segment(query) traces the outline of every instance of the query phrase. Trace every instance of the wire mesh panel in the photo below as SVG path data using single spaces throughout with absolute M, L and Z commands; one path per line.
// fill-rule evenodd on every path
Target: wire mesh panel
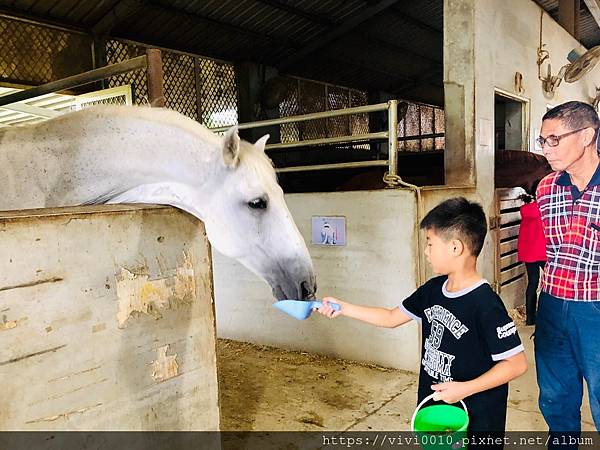
M 327 110 L 326 90 L 324 84 L 320 83 L 303 80 L 299 85 L 299 113 L 304 114 L 320 112 Z M 328 136 L 326 119 L 318 119 L 314 120 L 306 121 L 298 124 L 300 140 L 306 140 L 323 138 Z
M 434 110 L 432 107 L 424 105 L 420 105 L 420 133 L 423 135 L 429 135 L 433 134 L 434 128 Z M 421 150 L 434 150 L 434 142 L 433 138 L 425 138 L 421 140 Z
M 126 85 L 131 85 L 133 101 L 134 104 L 141 105 L 145 105 L 149 104 L 148 95 L 147 72 L 144 68 L 110 77 L 107 80 L 109 88 Z M 115 40 L 110 40 L 106 42 L 106 64 L 114 64 L 128 60 L 145 54 L 146 48 L 141 46 L 130 44 Z
M 164 74 L 163 81 L 165 106 L 202 123 L 209 128 L 234 125 L 238 122 L 237 89 L 233 65 L 174 52 L 162 51 L 161 54 Z M 145 70 L 139 70 L 108 78 L 110 87 L 131 84 L 134 104 L 148 104 L 147 74 Z M 145 54 L 146 47 L 136 45 L 111 39 L 106 46 L 106 58 L 109 65 Z
M 428 105 L 411 102 L 406 102 L 408 106 L 407 114 L 403 120 L 399 121 L 398 128 L 398 136 L 400 139 L 398 147 L 399 151 L 407 151 L 416 152 L 421 151 L 444 150 L 445 140 L 444 136 L 434 137 L 430 135 L 439 134 L 444 134 L 445 120 L 443 109 Z
M 162 60 L 164 75 L 164 84 L 165 106 L 168 108 L 173 109 L 195 120 L 198 120 L 198 107 L 196 97 L 195 58 L 188 55 L 162 51 Z
M 406 115 L 404 119 L 404 125 L 405 137 L 415 137 L 417 138 L 404 141 L 404 150 L 409 151 L 418 151 L 421 149 L 419 135 L 420 137 L 420 118 L 419 105 L 414 103 L 409 103 Z
M 91 107 L 98 105 L 132 105 L 131 85 L 125 85 L 123 86 L 92 92 L 77 96 L 75 100 L 75 104 L 73 109 L 78 110 Z
M 26 22 L 0 17 L 0 81 L 19 84 L 38 85 L 52 81 L 90 69 L 92 64 L 91 53 L 91 40 L 88 36 L 36 25 Z
M 201 122 L 209 128 L 234 125 L 238 123 L 237 88 L 235 77 L 234 65 L 218 62 L 211 60 L 199 58 L 197 75 L 198 79 L 201 118 Z
M 441 134 L 445 133 L 445 114 L 444 110 L 439 108 L 434 108 L 434 128 L 436 134 Z M 445 146 L 445 137 L 435 137 L 435 150 L 443 150 Z
M 368 103 L 366 92 L 293 77 L 284 77 L 288 85 L 286 98 L 278 104 L 280 117 L 285 117 L 365 105 Z M 281 142 L 285 142 L 362 134 L 369 133 L 369 114 L 357 114 L 349 116 L 343 116 L 297 123 L 282 124 L 280 130 Z
M 286 98 L 279 104 L 279 113 L 280 117 L 288 117 L 298 115 L 300 114 L 299 109 L 299 80 L 291 77 L 286 77 L 285 81 L 288 85 Z M 290 123 L 280 125 L 280 137 L 282 143 L 297 141 L 300 139 L 300 134 L 298 126 L 298 123 Z
M 356 114 L 349 116 L 350 122 L 350 132 L 352 135 L 365 134 L 369 133 L 369 117 L 366 113 L 364 114 Z M 350 90 L 350 107 L 364 106 L 368 104 L 368 100 L 367 93 L 362 91 Z
M 348 108 L 349 106 L 349 90 L 335 86 L 327 86 L 327 100 L 328 102 L 327 109 L 332 110 Z M 338 117 L 327 118 L 327 133 L 329 137 L 346 136 L 350 134 L 350 120 L 349 116 L 338 116 Z

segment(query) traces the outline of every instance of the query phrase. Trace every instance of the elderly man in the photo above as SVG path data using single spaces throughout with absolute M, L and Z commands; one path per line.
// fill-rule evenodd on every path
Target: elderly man
M 600 124 L 597 112 L 587 103 L 572 101 L 549 110 L 543 117 L 541 133 L 537 140 L 554 172 L 544 178 L 536 189 L 546 240 L 547 262 L 543 276 L 535 339 L 535 352 L 538 383 L 540 388 L 539 406 L 552 434 L 564 432 L 576 436 L 581 430 L 581 403 L 584 378 L 588 387 L 591 407 L 596 429 L 600 427 L 600 172 L 597 144 Z

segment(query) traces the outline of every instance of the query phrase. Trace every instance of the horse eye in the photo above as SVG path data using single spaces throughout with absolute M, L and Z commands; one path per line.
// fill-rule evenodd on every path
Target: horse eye
M 257 198 L 253 200 L 249 202 L 248 201 L 248 206 L 253 209 L 266 209 L 268 204 L 267 200 L 263 198 Z

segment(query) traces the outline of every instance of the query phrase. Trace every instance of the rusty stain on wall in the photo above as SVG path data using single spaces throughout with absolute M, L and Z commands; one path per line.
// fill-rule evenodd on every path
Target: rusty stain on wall
M 174 275 L 153 280 L 149 280 L 149 274 L 135 273 L 122 267 L 116 277 L 116 287 L 119 304 L 119 309 L 117 316 L 119 328 L 124 328 L 129 317 L 135 313 L 147 314 L 159 320 L 162 316 L 159 310 L 172 309 L 182 304 L 188 304 L 192 302 L 196 295 L 195 273 L 191 256 L 184 252 L 183 264 L 176 268 Z
M 162 382 L 178 375 L 178 364 L 176 360 L 177 354 L 171 355 L 167 355 L 169 345 L 166 345 L 157 349 L 157 359 L 151 363 L 153 368 L 152 377 L 157 381 Z
M 104 323 L 99 323 L 101 324 L 97 324 L 92 327 L 92 333 L 94 333 L 105 330 L 106 328 L 106 324 Z
M 7 316 L 2 314 L 2 318 L 0 322 L 0 331 L 8 330 L 11 329 L 15 328 L 20 324 L 28 319 L 28 317 L 22 317 L 16 320 L 7 320 Z

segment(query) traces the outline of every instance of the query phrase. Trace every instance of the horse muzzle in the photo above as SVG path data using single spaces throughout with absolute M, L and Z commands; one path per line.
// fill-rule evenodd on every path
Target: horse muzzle
M 278 300 L 285 300 L 289 299 L 306 300 L 314 299 L 316 294 L 317 287 L 316 278 L 312 266 L 308 267 L 299 267 L 297 266 L 287 270 L 281 270 L 287 265 L 279 265 L 279 269 L 276 272 L 278 276 L 269 276 L 265 277 L 272 289 L 273 296 Z

